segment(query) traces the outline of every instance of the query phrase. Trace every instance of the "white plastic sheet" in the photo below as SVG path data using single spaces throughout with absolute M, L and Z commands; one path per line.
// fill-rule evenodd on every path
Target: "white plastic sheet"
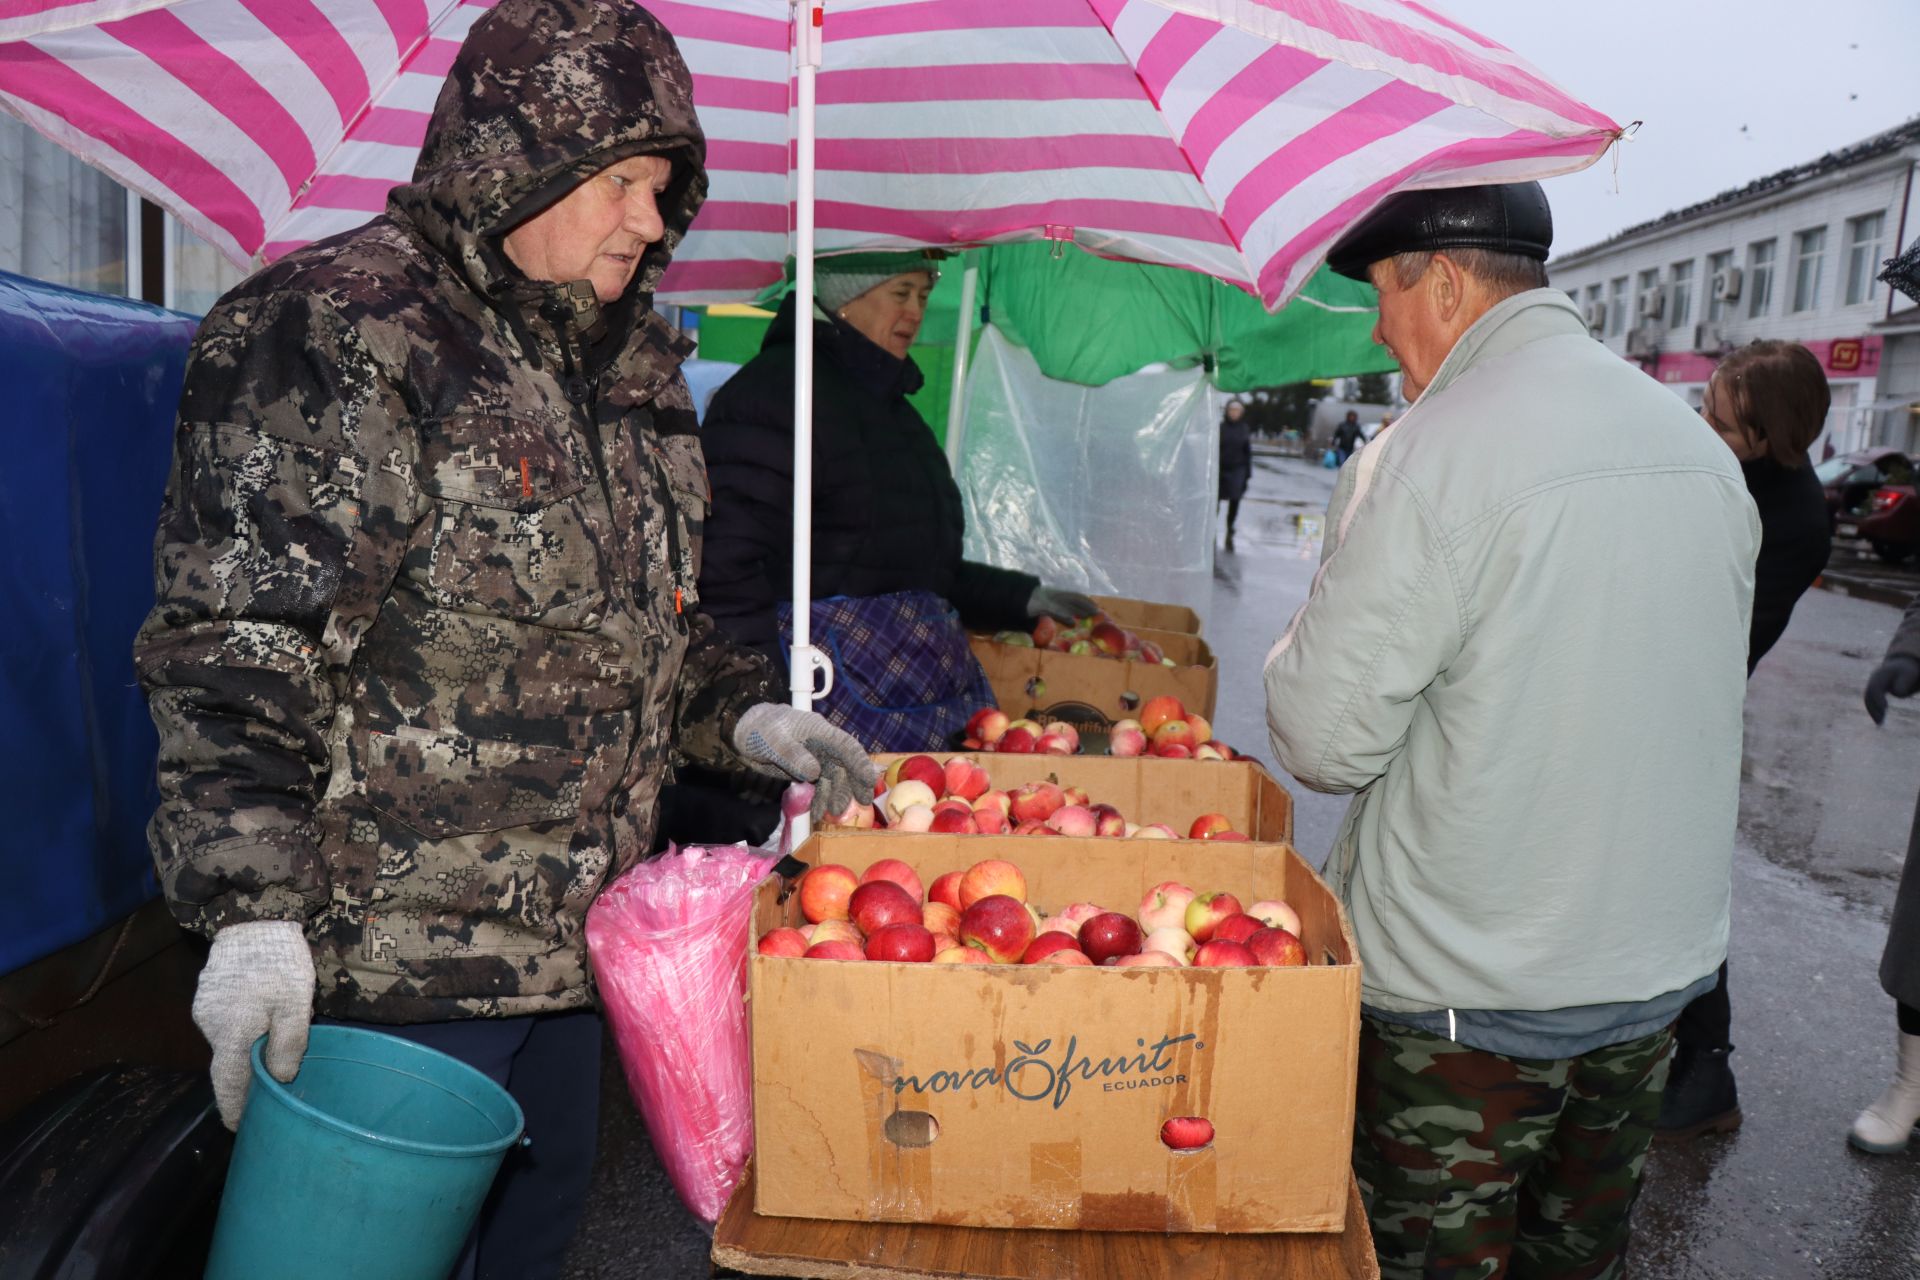
M 1095 388 L 1049 379 L 1030 356 L 990 326 L 982 332 L 967 385 L 965 434 L 959 482 L 965 504 L 967 557 L 1036 574 L 1049 585 L 1188 605 L 1204 615 L 1209 604 L 1218 480 L 1218 414 L 1215 396 L 1201 369 L 1136 373 Z

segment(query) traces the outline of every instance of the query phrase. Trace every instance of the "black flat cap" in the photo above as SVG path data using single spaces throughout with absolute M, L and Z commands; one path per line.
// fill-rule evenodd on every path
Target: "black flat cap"
M 1328 264 L 1335 273 L 1354 280 L 1367 281 L 1370 264 L 1401 253 L 1470 248 L 1517 254 L 1546 261 L 1553 236 L 1550 207 L 1538 182 L 1407 191 L 1394 194 L 1348 231 L 1329 251 Z

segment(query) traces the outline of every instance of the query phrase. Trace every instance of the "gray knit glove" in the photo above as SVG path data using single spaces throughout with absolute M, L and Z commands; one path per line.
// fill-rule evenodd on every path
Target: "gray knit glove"
M 750 707 L 741 717 L 734 732 L 734 745 L 739 754 L 763 774 L 817 784 L 810 813 L 814 820 L 842 813 L 855 798 L 870 803 L 879 771 L 860 742 L 816 713 L 777 703 L 763 703 Z
M 1049 616 L 1063 622 L 1071 623 L 1099 612 L 1099 605 L 1089 597 L 1075 592 L 1051 588 L 1041 585 L 1034 589 L 1027 604 L 1028 615 L 1035 618 Z
M 237 1128 L 246 1105 L 251 1077 L 250 1047 L 262 1034 L 268 1037 L 262 1060 L 276 1080 L 291 1081 L 297 1073 L 306 1050 L 315 992 L 315 968 L 302 926 L 292 921 L 259 921 L 230 925 L 216 933 L 208 960 L 201 974 L 192 1006 L 192 1018 L 212 1046 L 211 1079 L 220 1116 L 230 1131 Z

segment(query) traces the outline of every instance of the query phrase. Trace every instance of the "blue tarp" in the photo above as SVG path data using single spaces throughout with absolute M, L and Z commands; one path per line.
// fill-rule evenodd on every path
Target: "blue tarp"
M 0 534 L 0 842 L 0 973 L 7 973 L 104 927 L 157 894 L 144 828 L 155 806 L 155 733 L 132 670 L 131 641 L 153 598 L 152 544 L 170 460 L 172 425 L 195 319 L 139 303 L 77 292 L 0 272 Z

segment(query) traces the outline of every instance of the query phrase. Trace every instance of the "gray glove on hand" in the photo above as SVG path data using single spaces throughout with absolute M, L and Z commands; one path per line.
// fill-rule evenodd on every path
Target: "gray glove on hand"
M 302 926 L 293 921 L 257 921 L 230 925 L 216 933 L 208 960 L 201 974 L 192 1006 L 192 1018 L 212 1046 L 211 1079 L 220 1116 L 230 1130 L 236 1129 L 246 1105 L 251 1077 L 250 1048 L 258 1036 L 268 1036 L 262 1060 L 276 1080 L 289 1081 L 298 1073 L 307 1045 L 315 993 L 315 969 Z
M 740 718 L 734 734 L 734 747 L 747 761 L 766 774 L 817 784 L 810 815 L 815 820 L 843 812 L 855 798 L 870 804 L 880 772 L 860 742 L 818 714 L 777 703 L 762 703 L 749 708 Z
M 1889 695 L 1903 698 L 1911 696 L 1920 688 L 1920 661 L 1906 655 L 1890 655 L 1871 675 L 1864 694 L 1864 701 L 1869 714 L 1877 725 L 1884 723 Z
M 1050 616 L 1061 622 L 1071 623 L 1099 612 L 1099 605 L 1089 597 L 1080 593 L 1050 588 L 1042 585 L 1035 588 L 1026 604 L 1029 617 Z

